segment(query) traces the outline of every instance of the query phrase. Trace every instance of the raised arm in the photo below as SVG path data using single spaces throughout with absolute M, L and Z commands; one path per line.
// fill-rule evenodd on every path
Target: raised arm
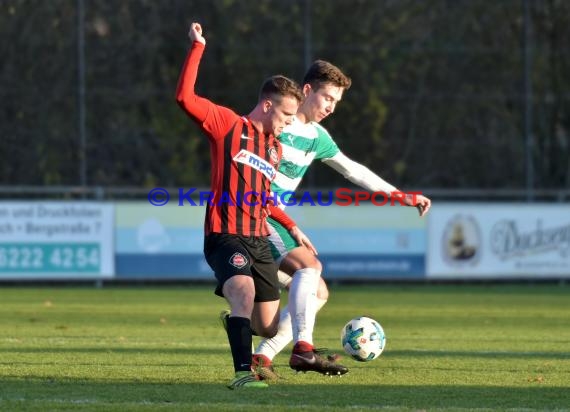
M 191 48 L 184 63 L 177 87 L 176 92 L 176 101 L 182 108 L 187 113 L 201 123 L 205 121 L 208 113 L 208 108 L 209 100 L 206 105 L 203 99 L 195 94 L 195 85 L 200 61 L 204 51 L 206 42 L 202 34 L 202 29 L 200 23 L 192 23 L 190 27 L 189 36 L 191 42 Z
M 223 138 L 234 123 L 238 117 L 232 110 L 215 104 L 205 98 L 196 95 L 195 91 L 195 87 L 199 65 L 204 51 L 206 42 L 202 34 L 202 26 L 198 23 L 192 23 L 190 27 L 189 36 L 191 43 L 191 47 L 188 53 L 180 75 L 176 91 L 176 100 L 180 107 L 191 117 L 199 123 L 201 127 L 209 133 L 213 139 Z

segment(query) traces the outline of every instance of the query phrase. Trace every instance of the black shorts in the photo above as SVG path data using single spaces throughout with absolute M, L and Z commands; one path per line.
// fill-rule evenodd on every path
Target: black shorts
M 245 236 L 230 234 L 211 233 L 204 238 L 204 254 L 207 262 L 215 273 L 218 284 L 215 291 L 216 295 L 223 297 L 222 288 L 224 283 L 234 275 L 244 275 L 252 277 L 255 285 L 255 302 L 264 302 L 278 300 L 280 296 L 277 275 L 278 267 L 272 255 L 267 237 Z

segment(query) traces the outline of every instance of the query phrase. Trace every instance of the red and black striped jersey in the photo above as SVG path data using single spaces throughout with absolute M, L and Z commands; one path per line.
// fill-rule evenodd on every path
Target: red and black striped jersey
M 245 116 L 240 116 L 230 109 L 215 104 L 210 101 L 195 94 L 194 89 L 199 63 L 204 50 L 204 45 L 198 42 L 194 42 L 186 59 L 177 88 L 176 99 L 189 116 L 195 119 L 209 139 L 212 165 L 211 180 L 211 190 L 213 194 L 207 208 L 205 226 L 205 233 L 225 233 L 249 236 L 268 236 L 264 211 L 265 200 L 270 196 L 270 184 L 276 174 L 278 164 L 281 157 L 281 147 L 279 141 L 271 134 L 259 133 Z

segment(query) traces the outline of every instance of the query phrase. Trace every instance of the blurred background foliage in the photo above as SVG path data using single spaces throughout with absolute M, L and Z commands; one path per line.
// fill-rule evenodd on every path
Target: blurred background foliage
M 201 21 L 208 44 L 199 73 L 197 92 L 244 115 L 255 105 L 259 84 L 270 74 L 282 73 L 301 81 L 305 68 L 316 58 L 331 60 L 353 78 L 353 84 L 333 116 L 323 122 L 344 152 L 401 188 L 525 188 L 528 162 L 532 160 L 534 186 L 544 188 L 569 187 L 570 71 L 570 2 L 562 0 L 246 0 L 0 0 L 0 89 L 1 185 L 67 185 L 155 187 L 206 187 L 209 182 L 210 165 L 208 144 L 198 129 L 175 104 L 174 91 L 189 44 L 187 34 L 190 21 Z M 303 184 L 312 188 L 346 186 L 344 179 L 325 166 L 315 166 Z M 527 147 L 526 132 L 532 136 L 533 147 Z M 529 77 L 525 87 L 525 55 Z M 83 72 L 79 61 L 82 53 L 85 58 Z M 85 104 L 84 124 L 79 110 Z

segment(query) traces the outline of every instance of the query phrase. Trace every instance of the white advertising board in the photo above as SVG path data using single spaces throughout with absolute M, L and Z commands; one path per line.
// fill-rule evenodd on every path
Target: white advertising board
M 446 204 L 434 204 L 429 215 L 428 230 L 427 277 L 432 278 L 464 278 L 468 279 L 485 278 L 551 278 L 570 277 L 570 204 L 527 204 L 521 203 L 497 204 L 448 203 Z
M 31 279 L 68 278 L 72 279 L 110 277 L 114 275 L 114 230 L 113 225 L 114 207 L 108 204 L 89 202 L 56 202 L 31 201 L 27 202 L 0 202 L 0 279 Z

